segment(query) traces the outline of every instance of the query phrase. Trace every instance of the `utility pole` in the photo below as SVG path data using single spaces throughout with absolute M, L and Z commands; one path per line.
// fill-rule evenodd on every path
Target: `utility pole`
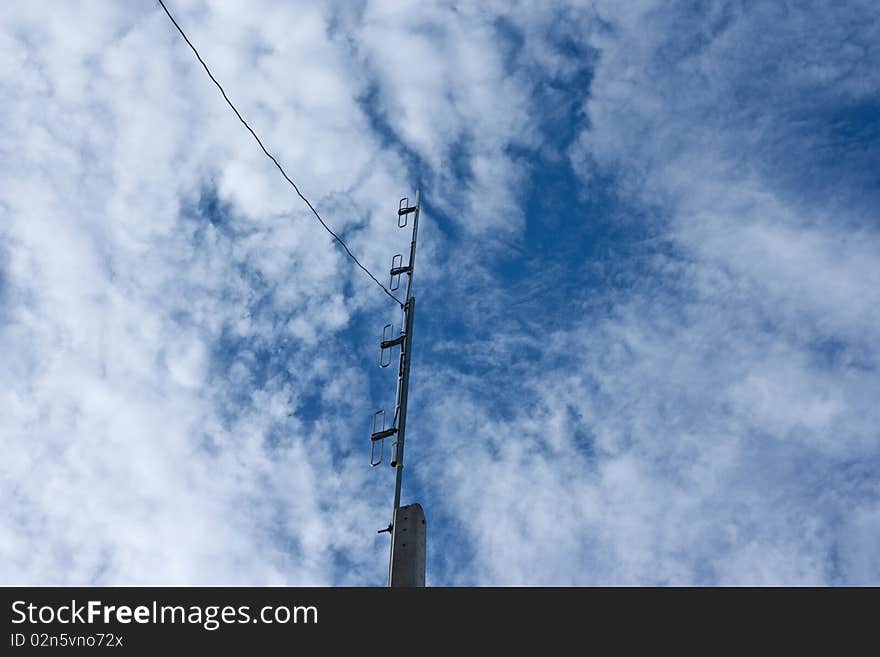
M 386 428 L 386 414 L 383 409 L 374 413 L 371 440 L 371 466 L 379 465 L 383 460 L 385 439 L 394 436 L 390 464 L 395 470 L 395 483 L 392 518 L 388 527 L 380 532 L 390 532 L 391 538 L 388 586 L 425 586 L 425 544 L 426 536 L 424 512 L 419 504 L 400 507 L 403 476 L 406 423 L 414 322 L 415 298 L 412 294 L 420 208 L 420 190 L 416 190 L 415 204 L 410 205 L 408 198 L 400 199 L 398 210 L 398 228 L 406 228 L 412 214 L 412 234 L 408 261 L 404 266 L 402 253 L 392 257 L 390 291 L 399 289 L 402 276 L 406 276 L 406 296 L 402 305 L 402 331 L 395 337 L 393 324 L 386 324 L 383 328 L 380 345 L 379 366 L 384 368 L 391 364 L 391 352 L 396 347 L 400 348 L 395 409 L 391 426 Z

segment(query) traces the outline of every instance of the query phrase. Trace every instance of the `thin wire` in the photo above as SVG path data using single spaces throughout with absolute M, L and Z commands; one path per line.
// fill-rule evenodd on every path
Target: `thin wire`
M 404 303 L 393 294 L 359 261 L 346 244 L 325 222 L 311 203 L 302 193 L 277 160 L 266 148 L 258 136 L 242 116 L 238 110 L 229 99 L 224 89 L 214 76 L 201 56 L 168 9 L 163 0 L 157 0 L 173 24 L 195 55 L 212 81 L 220 91 L 224 99 L 240 121 L 247 129 L 254 138 L 264 153 L 275 165 L 300 198 L 309 208 L 325 230 L 339 243 L 348 255 L 385 293 L 402 307 Z

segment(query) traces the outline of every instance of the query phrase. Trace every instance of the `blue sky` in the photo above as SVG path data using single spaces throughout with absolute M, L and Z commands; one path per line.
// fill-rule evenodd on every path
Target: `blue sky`
M 319 210 L 373 272 L 383 273 L 409 240 L 396 226 L 397 199 L 421 187 L 424 201 L 415 292 L 418 299 L 404 500 L 423 503 L 429 522 L 430 585 L 576 584 L 880 584 L 880 417 L 877 410 L 880 309 L 880 72 L 880 15 L 872 3 L 603 2 L 541 3 L 208 2 L 180 0 L 169 5 L 242 112 Z M 0 516 L 0 582 L 30 584 L 383 584 L 385 571 L 392 486 L 391 468 L 369 468 L 369 416 L 393 403 L 394 374 L 376 367 L 378 332 L 398 311 L 330 240 L 236 121 L 155 2 L 107 2 L 12 4 L 0 11 L 3 181 L 0 185 L 0 338 L 7 366 L 0 368 L 0 430 L 6 455 L 0 470 L 6 513 Z

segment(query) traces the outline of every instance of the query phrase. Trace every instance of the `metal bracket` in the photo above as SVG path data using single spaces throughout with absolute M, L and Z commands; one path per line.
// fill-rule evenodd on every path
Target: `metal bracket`
M 405 340 L 405 334 L 400 334 L 399 336 L 392 338 L 394 330 L 392 323 L 384 325 L 380 342 L 379 367 L 386 368 L 390 365 L 392 360 L 391 349 L 397 346 L 402 345 Z
M 383 341 L 379 346 L 384 350 L 390 349 L 403 343 L 405 339 L 405 335 L 401 335 L 396 338 L 388 340 Z
M 402 254 L 395 254 L 392 259 L 392 265 L 390 271 L 390 279 L 389 288 L 392 292 L 400 288 L 400 276 L 403 274 L 408 274 L 412 271 L 410 266 L 402 266 Z
M 397 427 L 385 428 L 386 414 L 385 409 L 380 410 L 375 412 L 373 416 L 372 424 L 371 441 L 378 441 L 391 436 L 397 433 Z
M 370 464 L 374 467 L 382 463 L 384 455 L 384 439 L 397 433 L 396 427 L 385 429 L 386 415 L 385 409 L 381 409 L 373 414 L 372 420 Z
M 418 206 L 409 206 L 409 201 L 408 197 L 400 199 L 398 211 L 398 227 L 403 228 L 407 226 L 407 215 L 414 212 L 418 209 Z
M 374 441 L 384 440 L 384 439 L 393 435 L 397 433 L 397 429 L 393 427 L 371 434 L 371 440 Z
M 379 368 L 386 368 L 390 366 L 392 360 L 392 356 L 390 352 L 390 347 L 395 346 L 388 344 L 394 340 L 390 338 L 394 331 L 393 323 L 384 325 L 380 341 Z

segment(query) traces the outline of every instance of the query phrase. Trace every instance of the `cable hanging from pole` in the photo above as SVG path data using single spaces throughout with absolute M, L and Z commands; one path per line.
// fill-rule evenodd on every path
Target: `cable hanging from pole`
M 218 88 L 224 99 L 240 121 L 247 129 L 256 141 L 265 155 L 271 160 L 302 201 L 306 204 L 324 229 L 328 233 L 334 238 L 345 251 L 349 258 L 375 282 L 383 291 L 387 295 L 403 308 L 404 304 L 364 266 L 352 252 L 348 246 L 327 224 L 309 200 L 303 195 L 294 181 L 290 178 L 276 158 L 268 151 L 261 140 L 228 97 L 222 86 L 214 76 L 198 51 L 177 22 L 163 1 L 164 0 L 156 0 L 181 36 L 193 52 L 213 83 Z

